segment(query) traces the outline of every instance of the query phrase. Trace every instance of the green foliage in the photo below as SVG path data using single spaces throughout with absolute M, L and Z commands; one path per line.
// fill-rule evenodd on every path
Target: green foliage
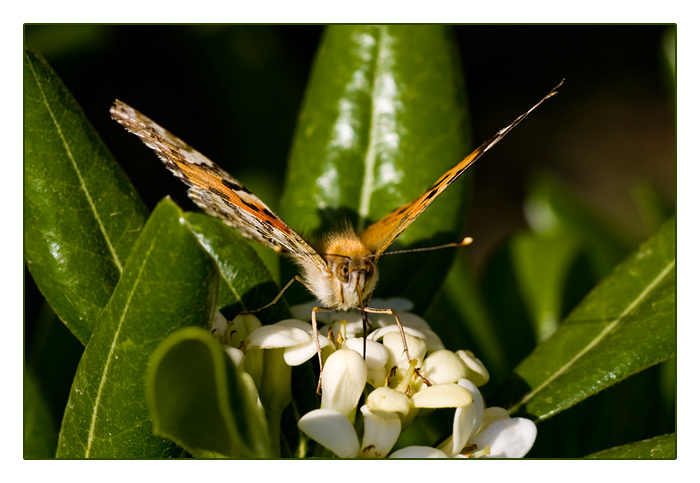
M 23 451 L 24 457 L 28 459 L 39 458 L 51 458 L 55 453 L 58 433 L 47 402 L 34 375 L 29 371 L 25 371 L 23 384 L 24 384 L 23 416 L 24 430 Z
M 294 137 L 280 213 L 290 225 L 314 232 L 343 228 L 342 222 L 347 219 L 358 231 L 421 194 L 469 152 L 470 140 L 461 68 L 451 30 L 442 26 L 332 26 L 325 31 L 314 65 Z M 423 312 L 435 294 L 424 290 L 425 284 L 439 286 L 454 255 L 454 251 L 440 251 L 412 257 L 410 274 L 400 270 L 406 263 L 405 257 L 389 257 L 382 260 L 382 281 L 376 296 L 403 295 L 414 301 L 418 312 Z M 468 178 L 446 190 L 401 237 L 395 246 L 432 246 L 458 240 L 469 186 Z
M 265 305 L 277 295 L 279 290 L 262 262 L 249 243 L 232 228 L 218 219 L 198 213 L 186 213 L 185 218 L 188 226 L 203 247 L 217 263 L 221 276 L 216 307 L 231 318 L 241 311 L 253 310 Z M 278 305 L 263 314 L 271 320 L 278 320 L 289 316 L 287 304 L 283 301 Z
M 145 394 L 145 373 L 151 353 L 167 335 L 179 328 L 193 326 L 208 327 L 213 316 L 218 288 L 218 274 L 216 266 L 181 219 L 183 213 L 167 199 L 160 203 L 149 219 L 134 247 L 112 296 L 101 316 L 100 324 L 87 345 L 76 373 L 60 433 L 57 456 L 70 458 L 95 457 L 109 458 L 122 457 L 140 458 L 173 456 L 180 451 L 174 444 L 153 435 Z M 130 421 L 129 427 L 124 427 L 124 421 Z
M 257 393 L 252 379 L 245 373 L 237 371 L 221 345 L 205 330 L 193 327 L 176 331 L 162 343 L 153 355 L 147 378 L 147 396 L 153 419 L 153 432 L 176 442 L 194 456 L 209 458 L 223 457 L 236 458 L 269 457 L 271 453 L 264 412 L 258 404 Z
M 24 58 L 24 215 L 25 262 L 35 281 L 55 312 L 83 344 L 87 344 L 92 332 L 98 324 L 100 313 L 109 300 L 122 272 L 127 258 L 147 216 L 145 206 L 86 118 L 75 100 L 45 61 L 32 48 L 26 48 Z
M 589 455 L 585 458 L 600 459 L 676 459 L 676 434 L 668 434 L 645 440 L 612 448 Z
M 228 317 L 267 304 L 280 290 L 251 245 L 218 219 L 182 211 L 167 198 L 150 213 L 61 80 L 35 50 L 26 47 L 24 62 L 24 243 L 26 268 L 47 302 L 27 343 L 24 395 L 25 458 L 153 458 L 182 456 L 184 451 L 196 457 L 255 458 L 282 455 L 304 455 L 307 441 L 295 429 L 299 415 L 316 404 L 314 375 L 310 364 L 295 368 L 291 407 L 275 420 L 260 407 L 253 379 L 236 368 L 222 346 L 209 332 L 216 309 Z M 378 296 L 409 296 L 451 349 L 472 349 L 492 373 L 484 392 L 489 406 L 501 405 L 540 424 L 534 457 L 560 456 L 556 446 L 569 445 L 572 456 L 598 458 L 676 458 L 675 433 L 631 443 L 644 437 L 630 430 L 601 443 L 577 446 L 593 421 L 608 427 L 622 412 L 640 415 L 623 393 L 647 400 L 661 420 L 649 435 L 670 433 L 667 422 L 675 420 L 676 222 L 671 210 L 649 185 L 638 185 L 635 194 L 649 238 L 642 244 L 576 199 L 551 175 L 534 176 L 523 201 L 529 226 L 503 243 L 479 277 L 462 254 L 448 271 L 454 251 L 383 258 Z M 462 69 L 451 30 L 441 26 L 333 26 L 325 30 L 301 108 L 278 212 L 293 228 L 313 234 L 332 228 L 345 218 L 359 230 L 422 192 L 468 152 L 470 137 Z M 449 188 L 399 240 L 401 248 L 457 241 L 471 189 L 470 173 Z M 289 317 L 285 300 L 260 315 L 266 324 Z M 147 152 L 142 157 L 157 165 L 155 157 Z
M 675 356 L 676 282 L 675 236 L 676 224 L 673 218 L 663 225 L 660 231 L 646 242 L 597 286 L 565 320 L 557 331 L 537 348 L 515 369 L 513 387 L 522 386 L 522 395 L 509 405 L 511 412 L 523 412 L 537 421 L 545 419 L 642 370 Z

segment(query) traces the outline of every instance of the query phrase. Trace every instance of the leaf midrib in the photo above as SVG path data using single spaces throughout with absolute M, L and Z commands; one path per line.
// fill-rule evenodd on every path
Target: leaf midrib
M 371 104 L 368 131 L 369 131 L 367 151 L 365 154 L 364 163 L 365 170 L 361 187 L 358 212 L 358 225 L 357 229 L 361 232 L 367 224 L 370 210 L 371 197 L 373 193 L 375 185 L 375 169 L 377 160 L 376 145 L 376 128 L 378 117 L 377 107 L 375 102 L 377 94 L 378 85 L 377 78 L 377 70 L 379 65 L 382 47 L 382 43 L 384 36 L 382 26 L 378 30 L 375 59 L 372 71 L 372 93 L 370 99 Z
M 564 373 L 578 360 L 598 345 L 619 323 L 622 320 L 643 301 L 646 297 L 666 276 L 676 265 L 675 257 L 657 276 L 625 309 L 614 321 L 609 324 L 585 347 L 580 351 L 574 355 L 571 359 L 536 388 L 531 391 L 509 409 L 509 413 L 513 413 L 521 406 L 526 403 L 553 381 Z M 541 420 L 546 418 L 546 414 L 537 418 Z
M 85 183 L 83 176 L 76 162 L 72 152 L 57 120 L 50 106 L 36 72 L 33 67 L 31 60 L 25 51 L 25 58 L 30 69 L 34 77 L 35 82 L 39 90 L 43 103 L 53 122 L 68 157 L 77 175 L 81 188 L 84 193 L 94 217 L 101 231 L 106 244 L 111 254 L 115 265 L 121 274 L 123 268 L 115 249 L 110 240 L 108 234 Z
M 89 433 L 86 445 L 85 454 L 86 458 L 90 457 L 90 453 L 94 439 L 94 431 L 97 419 L 97 411 L 100 406 L 99 402 L 102 396 L 102 392 L 107 378 L 107 374 L 111 365 L 113 354 L 116 348 L 116 343 L 118 339 L 133 296 L 136 291 L 144 269 L 152 252 L 156 245 L 158 238 L 158 231 L 153 237 L 150 245 L 144 257 L 131 290 L 128 295 L 121 317 L 119 321 L 107 356 L 105 365 L 102 371 L 102 375 L 94 403 Z

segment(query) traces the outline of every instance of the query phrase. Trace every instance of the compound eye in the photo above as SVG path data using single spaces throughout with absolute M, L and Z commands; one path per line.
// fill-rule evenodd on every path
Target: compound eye
M 375 269 L 374 264 L 370 261 L 366 260 L 363 265 L 364 270 L 365 274 L 365 279 L 367 280 L 371 279 L 374 273 Z
M 336 277 L 343 283 L 347 283 L 349 279 L 349 273 L 350 271 L 349 266 L 347 262 L 343 262 L 338 265 L 336 271 Z

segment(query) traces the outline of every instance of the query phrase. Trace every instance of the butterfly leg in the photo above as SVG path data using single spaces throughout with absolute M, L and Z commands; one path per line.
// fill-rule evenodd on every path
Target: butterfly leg
M 321 395 L 321 384 L 323 368 L 322 356 L 319 337 L 317 324 L 316 317 L 317 312 L 328 312 L 333 310 L 317 306 L 312 309 L 311 322 L 312 320 L 312 326 L 319 362 L 320 371 L 319 372 L 319 379 L 317 389 L 317 394 Z
M 297 275 L 289 281 L 282 289 L 274 299 L 269 303 L 257 309 L 248 311 L 240 312 L 240 314 L 250 314 L 257 313 L 275 305 L 281 298 L 286 291 L 291 286 L 294 281 L 298 281 L 305 285 L 306 285 L 299 275 Z
M 405 334 L 404 330 L 397 313 L 394 309 L 379 309 L 367 307 L 364 307 L 364 311 L 369 313 L 380 314 L 389 314 L 394 317 L 399 330 L 399 332 L 404 349 L 404 353 L 406 354 L 408 360 L 410 361 L 411 359 L 407 345 Z

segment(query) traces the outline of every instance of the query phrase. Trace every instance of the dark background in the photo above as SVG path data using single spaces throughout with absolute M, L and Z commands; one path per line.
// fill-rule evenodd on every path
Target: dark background
M 523 190 L 529 176 L 540 167 L 556 175 L 571 192 L 608 216 L 619 229 L 641 239 L 647 236 L 628 189 L 638 180 L 650 180 L 667 200 L 675 200 L 675 85 L 663 57 L 664 41 L 674 42 L 674 26 L 466 26 L 454 27 L 462 55 L 474 140 L 479 144 L 543 96 L 562 78 L 567 79 L 556 98 L 512 133 L 477 166 L 473 207 L 467 218 L 468 233 L 480 240 L 468 251 L 480 266 L 493 244 L 524 225 L 522 206 Z M 162 176 L 162 168 L 109 118 L 108 108 L 116 97 L 136 107 L 227 169 L 274 208 L 278 200 L 296 118 L 323 26 L 62 26 L 27 26 L 25 40 L 46 57 L 76 98 L 151 209 L 165 194 L 174 197 L 181 205 L 194 209 L 177 179 Z
M 668 64 L 675 56 L 675 26 L 661 25 L 543 25 L 510 26 L 466 25 L 453 28 L 462 54 L 474 144 L 485 140 L 544 96 L 563 78 L 567 78 L 558 95 L 511 133 L 477 165 L 471 211 L 465 214 L 466 233 L 479 240 L 466 253 L 480 273 L 488 263 L 490 256 L 508 236 L 526 227 L 522 206 L 525 190 L 533 175 L 544 170 L 631 243 L 641 241 L 651 233 L 634 198 L 640 189 L 652 189 L 673 209 L 676 194 L 675 143 L 675 65 Z M 315 53 L 324 27 L 320 26 L 160 26 L 27 25 L 24 40 L 40 52 L 66 84 L 151 210 L 163 196 L 170 195 L 184 208 L 194 210 L 180 181 L 166 174 L 153 154 L 109 118 L 109 107 L 116 97 L 134 106 L 222 166 L 275 209 L 280 195 L 294 127 Z M 33 321 L 40 316 L 42 297 L 25 271 L 25 317 L 29 341 Z M 548 448 L 541 456 L 556 456 L 556 448 Z M 587 448 L 574 449 L 573 455 L 586 454 Z M 599 449 L 612 446 L 601 440 Z

